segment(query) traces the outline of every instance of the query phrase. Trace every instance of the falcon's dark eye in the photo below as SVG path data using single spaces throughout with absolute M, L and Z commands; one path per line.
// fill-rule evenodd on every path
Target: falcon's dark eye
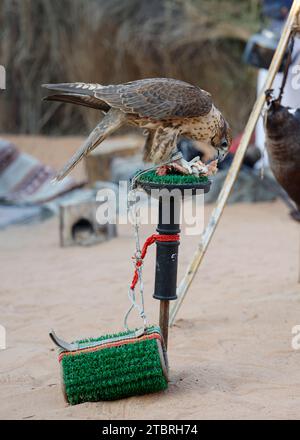
M 221 147 L 225 148 L 228 147 L 228 142 L 227 141 L 223 141 L 221 145 Z

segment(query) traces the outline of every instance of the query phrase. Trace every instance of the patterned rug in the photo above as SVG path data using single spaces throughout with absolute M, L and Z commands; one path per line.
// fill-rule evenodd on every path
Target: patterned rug
M 53 184 L 52 180 L 56 173 L 56 171 L 50 167 L 41 163 L 35 158 L 27 154 L 21 153 L 15 145 L 8 141 L 0 138 L 0 229 L 10 224 L 27 222 L 47 217 L 51 214 L 51 210 L 47 204 L 54 202 L 63 196 L 83 186 L 83 182 L 76 182 L 73 178 L 68 176 L 64 180 Z

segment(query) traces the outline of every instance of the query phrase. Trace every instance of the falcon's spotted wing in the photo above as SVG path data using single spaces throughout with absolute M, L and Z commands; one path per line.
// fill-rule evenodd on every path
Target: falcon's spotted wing
M 103 87 L 95 90 L 94 96 L 106 102 L 113 107 L 117 108 L 126 113 L 131 113 L 139 115 L 141 117 L 148 117 L 155 120 L 170 118 L 198 117 L 207 114 L 211 110 L 212 104 L 212 99 L 210 94 L 200 88 L 178 80 L 159 78 L 149 79 L 135 81 L 121 85 L 115 85 Z
M 54 100 L 62 100 L 71 102 L 70 96 L 74 95 L 72 102 L 97 107 L 97 99 L 99 103 L 99 108 L 103 107 L 104 103 L 109 106 L 119 109 L 125 113 L 130 113 L 138 115 L 140 117 L 148 117 L 154 120 L 169 118 L 200 117 L 210 112 L 212 105 L 212 99 L 210 94 L 200 88 L 178 80 L 167 78 L 153 78 L 134 81 L 125 84 L 104 86 L 97 84 L 75 83 L 51 84 L 44 85 L 45 88 L 58 92 L 65 97 L 58 99 L 59 95 L 55 95 L 55 98 L 47 98 Z

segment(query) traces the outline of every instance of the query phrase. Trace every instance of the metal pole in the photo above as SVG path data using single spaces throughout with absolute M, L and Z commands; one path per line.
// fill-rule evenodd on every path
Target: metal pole
M 168 300 L 160 300 L 160 310 L 159 323 L 161 331 L 165 345 L 166 351 L 168 347 L 168 339 L 169 319 L 169 305 L 170 301 Z
M 179 242 L 176 240 L 172 241 L 156 241 L 156 261 L 155 284 L 153 297 L 160 301 L 160 315 L 159 322 L 166 349 L 168 345 L 169 308 L 169 302 L 177 299 L 177 280 L 178 254 Z M 159 201 L 159 217 L 157 231 L 160 235 L 177 235 L 180 231 L 180 219 L 181 195 L 176 197 L 167 192 L 165 195 L 160 196 Z

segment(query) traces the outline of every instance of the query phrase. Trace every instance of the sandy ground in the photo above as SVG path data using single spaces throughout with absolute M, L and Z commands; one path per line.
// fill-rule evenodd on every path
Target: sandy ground
M 121 330 L 124 313 L 128 308 L 127 287 L 132 275 L 131 256 L 135 245 L 129 225 L 120 227 L 118 239 L 92 247 L 59 249 L 58 222 L 56 218 L 38 225 L 13 227 L 0 233 L 1 264 L 0 322 L 7 329 L 7 349 L 0 352 L 0 417 L 6 419 L 132 419 L 184 419 L 299 418 L 300 394 L 300 353 L 291 348 L 292 327 L 300 323 L 300 287 L 297 283 L 299 244 L 299 226 L 290 220 L 285 209 L 280 202 L 266 204 L 228 206 L 216 234 L 170 334 L 169 355 L 171 381 L 167 392 L 113 402 L 87 403 L 71 407 L 65 403 L 60 388 L 60 378 L 56 352 L 48 336 L 49 329 L 53 328 L 66 340 Z M 145 262 L 146 309 L 149 318 L 154 324 L 158 319 L 158 304 L 153 298 L 154 248 Z M 195 237 L 182 237 L 179 275 L 182 275 L 196 247 Z M 143 238 L 152 233 L 153 229 L 147 225 L 142 232 Z

